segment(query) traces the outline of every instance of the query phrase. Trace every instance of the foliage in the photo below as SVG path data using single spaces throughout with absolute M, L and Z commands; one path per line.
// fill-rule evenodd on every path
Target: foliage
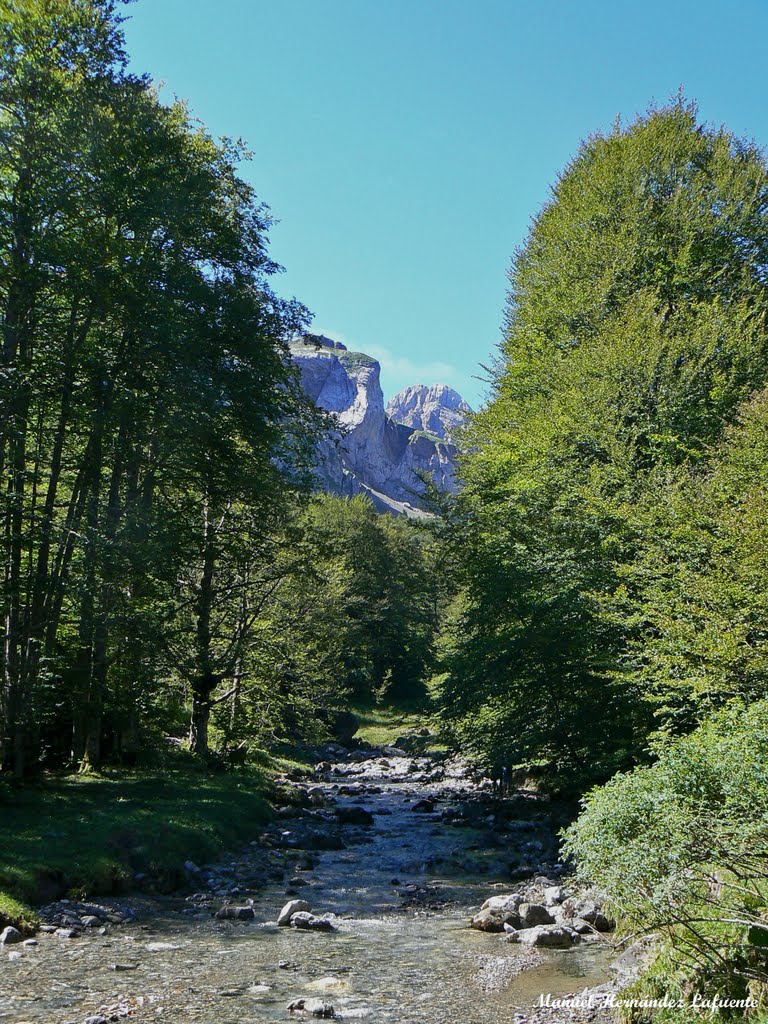
M 765 333 L 768 174 L 761 152 L 724 131 L 699 125 L 694 108 L 680 100 L 587 141 L 562 175 L 512 266 L 505 336 L 488 406 L 474 417 L 464 441 L 463 476 L 466 482 L 454 517 L 453 534 L 464 586 L 442 645 L 448 675 L 443 685 L 444 716 L 458 739 L 488 764 L 538 767 L 554 786 L 576 789 L 605 778 L 641 755 L 652 721 L 641 664 L 650 626 L 640 568 L 656 548 L 660 508 L 705 464 L 740 404 L 768 378 L 768 347 Z
M 765 995 L 768 980 L 768 704 L 765 700 L 746 706 L 735 701 L 690 734 L 659 746 L 655 763 L 615 777 L 586 797 L 582 814 L 566 835 L 565 851 L 575 858 L 580 876 L 598 885 L 608 896 L 627 935 L 654 931 L 665 937 L 664 970 L 655 969 L 647 984 L 674 982 L 679 989 L 739 997 Z

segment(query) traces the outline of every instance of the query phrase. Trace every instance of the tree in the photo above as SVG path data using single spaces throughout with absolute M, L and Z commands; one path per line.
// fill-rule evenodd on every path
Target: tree
M 768 376 L 765 323 L 768 240 L 768 174 L 761 152 L 724 131 L 699 125 L 694 107 L 681 100 L 586 142 L 554 187 L 552 199 L 534 221 L 526 246 L 516 256 L 511 270 L 505 334 L 488 407 L 473 419 L 462 467 L 466 486 L 460 498 L 455 542 L 461 556 L 464 591 L 458 638 L 450 647 L 444 699 L 446 721 L 487 761 L 544 768 L 556 784 L 575 786 L 606 777 L 641 752 L 650 724 L 649 710 L 627 658 L 633 636 L 644 628 L 639 596 L 628 568 L 650 543 L 648 513 L 675 482 L 705 460 L 740 402 Z

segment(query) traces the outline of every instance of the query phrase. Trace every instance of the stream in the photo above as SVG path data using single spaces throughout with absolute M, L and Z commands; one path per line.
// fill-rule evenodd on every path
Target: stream
M 13 946 L 0 952 L 0 1021 L 4 1024 L 78 1024 L 120 1020 L 226 1024 L 314 1019 L 308 1013 L 287 1010 L 292 1000 L 318 998 L 332 1005 L 335 1018 L 411 1024 L 521 1022 L 545 1019 L 535 1010 L 541 993 L 563 996 L 606 981 L 611 953 L 609 937 L 558 951 L 505 943 L 504 936 L 468 928 L 468 921 L 487 897 L 514 890 L 509 864 L 514 845 L 517 863 L 545 844 L 535 838 L 542 809 L 535 799 L 516 801 L 517 820 L 497 822 L 498 814 L 483 816 L 490 801 L 458 761 L 442 763 L 429 757 L 372 752 L 321 765 L 315 778 L 296 790 L 302 799 L 289 805 L 257 841 L 194 874 L 189 893 L 159 901 L 137 896 L 109 903 L 130 917 L 125 923 L 88 928 L 71 938 L 40 933 L 38 946 Z M 334 931 L 303 931 L 275 924 L 283 904 L 295 898 L 306 900 L 316 915 L 333 915 Z M 253 908 L 253 920 L 217 920 L 214 912 L 225 903 Z M 372 823 L 353 823 L 361 807 L 372 814 Z M 573 1019 L 549 1015 L 547 1021 Z

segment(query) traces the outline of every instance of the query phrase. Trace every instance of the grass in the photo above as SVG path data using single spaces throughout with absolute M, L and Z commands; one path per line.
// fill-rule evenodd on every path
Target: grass
M 407 733 L 413 733 L 425 725 L 429 725 L 429 713 L 422 710 L 415 710 L 392 706 L 366 707 L 357 706 L 351 709 L 361 723 L 355 736 L 376 746 L 391 745 L 400 737 Z M 433 751 L 445 748 L 433 740 L 425 748 Z
M 200 863 L 213 858 L 225 848 L 255 837 L 271 812 L 264 796 L 267 774 L 252 770 L 214 775 L 185 766 L 164 768 L 161 772 L 116 773 L 93 776 L 49 776 L 32 786 L 0 789 L 0 920 L 27 923 L 35 917 L 29 906 L 67 894 L 75 898 L 116 893 L 129 887 L 140 872 L 159 890 L 168 892 L 184 882 L 184 860 Z

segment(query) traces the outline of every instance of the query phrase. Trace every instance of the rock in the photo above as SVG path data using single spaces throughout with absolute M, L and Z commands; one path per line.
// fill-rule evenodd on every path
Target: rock
M 23 945 L 26 947 L 35 947 L 39 945 L 38 939 L 31 938 L 24 940 Z
M 413 505 L 425 491 L 424 474 L 442 489 L 456 490 L 455 469 L 456 450 L 442 427 L 443 435 L 397 422 L 386 414 L 380 380 L 380 364 L 365 354 L 340 350 L 329 338 L 307 335 L 291 343 L 291 355 L 298 366 L 304 390 L 318 407 L 332 413 L 339 427 L 339 434 L 320 443 L 315 480 L 323 489 L 346 496 L 366 493 L 380 511 L 416 516 L 420 513 Z M 431 406 L 454 405 L 451 390 L 437 385 Z
M 507 894 L 490 897 L 482 904 L 481 910 L 489 909 L 493 912 L 510 909 L 516 909 L 526 900 L 519 894 Z
M 562 886 L 551 886 L 544 889 L 544 901 L 547 908 L 561 904 L 570 894 L 568 890 Z
M 524 929 L 545 925 L 553 924 L 556 920 L 543 905 L 532 903 L 521 903 L 518 908 L 518 912 Z
M 116 972 L 121 972 L 132 971 L 138 969 L 139 965 L 138 963 L 132 963 L 128 964 L 122 963 L 114 963 L 110 965 L 110 969 Z
M 581 940 L 579 934 L 571 929 L 556 925 L 544 925 L 515 931 L 507 936 L 507 941 L 521 943 L 533 946 L 555 948 L 568 948 Z
M 294 914 L 299 913 L 311 913 L 311 906 L 307 901 L 299 899 L 294 899 L 285 904 L 277 918 L 277 924 L 280 926 L 287 926 L 291 924 L 291 920 Z
M 12 926 L 6 926 L 0 934 L 0 945 L 8 945 L 21 942 L 23 941 L 23 935 L 19 930 Z
M 374 824 L 374 817 L 372 813 L 363 807 L 358 806 L 338 807 L 334 815 L 340 823 L 345 824 L 361 825 L 368 826 Z
M 97 1014 L 95 1015 L 91 1015 L 84 1019 L 83 1024 L 108 1024 L 108 1018 L 101 1014 Z
M 511 906 L 507 910 L 486 908 L 482 910 L 470 920 L 470 927 L 475 929 L 488 932 L 500 932 L 505 930 L 505 925 L 518 929 L 521 925 L 521 919 L 515 908 Z
M 94 915 L 85 915 L 81 920 L 82 926 L 88 928 L 99 927 L 101 924 L 101 918 Z
M 194 874 L 200 873 L 201 869 L 191 860 L 184 861 L 184 869 L 188 872 Z
M 54 934 L 62 938 L 72 939 L 80 936 L 80 931 L 75 928 L 60 927 L 56 929 Z
M 336 1017 L 334 1006 L 321 998 L 313 998 L 305 1000 L 303 1010 L 312 1016 L 319 1018 L 331 1019 Z
M 435 804 L 431 801 L 426 799 L 422 799 L 413 804 L 410 811 L 422 813 L 432 813 L 435 809 Z
M 12 961 L 20 959 L 23 957 L 23 953 L 19 950 L 15 950 L 8 953 L 8 959 Z
M 249 906 L 224 906 L 218 910 L 215 916 L 217 920 L 251 920 L 255 918 L 255 914 L 253 908 Z
M 318 917 L 309 912 L 300 911 L 291 915 L 290 922 L 290 926 L 300 930 L 310 930 L 331 931 L 335 930 L 333 925 L 330 919 Z

